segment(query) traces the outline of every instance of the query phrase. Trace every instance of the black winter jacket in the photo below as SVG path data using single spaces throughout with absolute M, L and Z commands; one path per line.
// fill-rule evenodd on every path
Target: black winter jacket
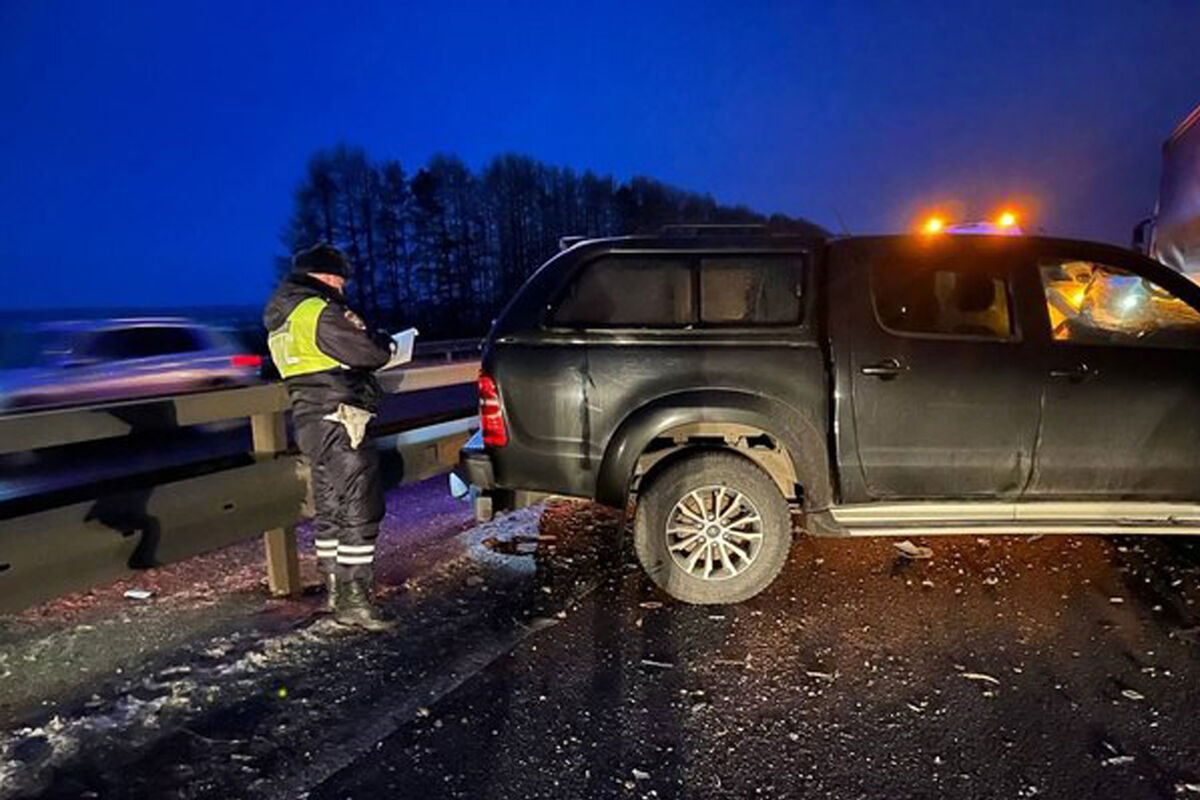
M 283 281 L 268 301 L 263 314 L 263 323 L 269 332 L 281 327 L 298 304 L 312 297 L 320 297 L 328 302 L 317 322 L 317 347 L 326 355 L 346 366 L 285 379 L 294 415 L 326 414 L 335 412 L 339 403 L 354 405 L 372 412 L 377 411 L 382 394 L 373 372 L 386 364 L 391 354 L 390 341 L 386 336 L 370 332 L 357 314 L 350 309 L 343 295 L 330 286 L 306 275 L 292 275 Z

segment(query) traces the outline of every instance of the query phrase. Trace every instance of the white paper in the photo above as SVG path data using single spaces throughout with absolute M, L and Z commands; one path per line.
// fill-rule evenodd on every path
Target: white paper
M 415 339 L 418 334 L 418 330 L 414 328 L 409 328 L 391 335 L 394 344 L 393 355 L 381 369 L 386 370 L 410 362 L 412 358 Z

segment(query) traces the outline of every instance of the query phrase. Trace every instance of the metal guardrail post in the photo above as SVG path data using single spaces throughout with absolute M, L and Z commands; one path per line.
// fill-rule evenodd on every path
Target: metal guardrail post
M 299 565 L 294 525 L 266 530 L 263 535 L 266 559 L 268 585 L 270 593 L 275 596 L 286 596 L 296 594 L 300 591 Z M 287 449 L 287 434 L 285 416 L 280 412 L 251 415 L 252 438 L 254 451 L 259 459 L 268 459 Z

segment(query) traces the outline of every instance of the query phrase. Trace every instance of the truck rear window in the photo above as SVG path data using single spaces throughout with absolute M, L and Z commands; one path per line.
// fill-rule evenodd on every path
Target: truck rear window
M 801 320 L 801 264 L 798 256 L 756 256 L 726 256 L 701 258 L 700 269 L 701 320 L 705 324 L 726 325 L 771 325 L 794 324 Z
M 585 267 L 561 300 L 554 316 L 554 324 L 569 327 L 682 327 L 694 322 L 691 268 L 687 260 L 666 258 L 622 257 L 618 258 L 601 258 Z
M 625 327 L 654 328 L 785 325 L 799 323 L 801 316 L 802 256 L 797 254 L 755 255 L 712 255 L 668 257 L 618 256 L 601 258 L 584 267 L 562 297 L 552 317 L 553 326 L 583 328 Z

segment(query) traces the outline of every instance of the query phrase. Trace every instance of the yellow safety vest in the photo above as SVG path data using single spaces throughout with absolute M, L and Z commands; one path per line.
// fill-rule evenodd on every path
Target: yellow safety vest
M 327 305 L 327 301 L 319 297 L 310 297 L 298 304 L 280 327 L 270 332 L 268 342 L 272 358 L 281 376 L 287 378 L 330 370 L 343 366 L 340 362 L 323 353 L 317 345 L 317 326 L 320 315 Z

